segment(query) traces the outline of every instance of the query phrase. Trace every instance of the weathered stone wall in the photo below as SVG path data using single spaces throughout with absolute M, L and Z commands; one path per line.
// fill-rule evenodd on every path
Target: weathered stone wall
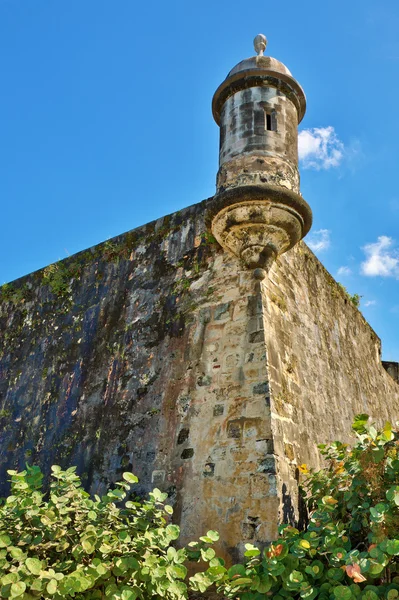
M 276 534 L 277 497 L 260 293 L 250 273 L 240 273 L 236 260 L 223 253 L 204 228 L 204 204 L 198 205 L 129 233 L 20 280 L 2 290 L 3 301 L 1 305 L 0 395 L 1 493 L 5 493 L 6 469 L 24 466 L 26 460 L 40 464 L 48 471 L 51 464 L 76 465 L 86 485 L 95 493 L 130 469 L 140 477 L 140 494 L 156 486 L 168 491 L 186 540 L 213 527 L 220 529 L 226 553 L 243 538 L 270 539 Z
M 267 324 L 265 332 L 271 395 L 272 427 L 281 497 L 283 501 L 282 516 L 286 519 L 290 517 L 297 502 L 295 481 L 297 477 L 297 464 L 306 463 L 316 467 L 321 466 L 316 444 L 328 441 L 347 440 L 354 414 L 367 413 L 380 423 L 386 420 L 396 421 L 399 415 L 399 386 L 383 367 L 380 357 L 381 351 L 380 340 L 341 286 L 335 281 L 302 241 L 276 262 L 263 285 L 263 298 Z
M 395 418 L 399 387 L 379 363 L 379 341 L 362 316 L 303 243 L 279 259 L 263 283 L 256 282 L 251 273 L 242 271 L 236 259 L 222 251 L 204 227 L 205 202 L 140 228 L 0 288 L 0 494 L 6 493 L 6 469 L 24 466 L 26 460 L 41 464 L 47 472 L 51 464 L 76 465 L 88 489 L 100 493 L 107 484 L 118 479 L 125 470 L 133 470 L 140 478 L 139 494 L 157 486 L 168 492 L 186 541 L 213 527 L 221 532 L 222 554 L 234 556 L 247 540 L 264 542 L 276 536 L 279 504 L 283 497 L 283 517 L 291 518 L 296 501 L 295 468 L 301 462 L 317 463 L 316 442 L 346 436 L 354 413 L 367 412 L 379 417 Z

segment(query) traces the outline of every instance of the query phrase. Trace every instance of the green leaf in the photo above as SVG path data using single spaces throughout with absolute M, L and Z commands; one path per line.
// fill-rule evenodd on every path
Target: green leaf
M 361 595 L 361 599 L 364 600 L 378 600 L 379 597 L 378 596 L 375 592 L 371 590 L 366 590 L 368 591 L 364 591 Z
M 225 567 L 221 566 L 222 565 L 218 565 L 216 566 L 212 566 L 207 569 L 206 573 L 213 577 L 218 577 L 216 576 L 221 575 L 227 572 Z
M 252 584 L 252 579 L 247 577 L 243 578 L 238 578 L 233 580 L 232 584 L 234 587 L 239 586 L 246 586 Z
M 156 502 L 162 502 L 167 498 L 167 494 L 166 493 L 162 493 L 158 488 L 154 488 L 150 493 L 149 496 L 153 498 Z
M 167 550 L 167 556 L 168 560 L 172 562 L 174 559 L 177 553 L 176 549 L 173 547 L 169 547 Z
M 340 581 L 344 578 L 344 574 L 345 575 L 343 570 L 339 568 L 330 568 L 332 569 L 328 569 L 327 574 L 328 578 L 333 581 Z
M 137 475 L 136 477 L 133 473 L 125 472 L 124 472 L 122 476 L 124 480 L 131 484 L 134 484 L 138 482 L 139 481 Z
M 30 586 L 30 590 L 35 591 L 42 591 L 45 585 L 45 580 L 38 578 L 36 578 Z
M 383 460 L 385 455 L 385 451 L 384 448 L 374 448 L 371 454 L 372 456 L 373 462 L 377 464 Z
M 394 439 L 394 435 L 392 431 L 392 426 L 390 422 L 386 422 L 383 429 L 383 437 L 384 437 L 386 441 L 391 441 Z
M 374 576 L 378 575 L 383 571 L 385 567 L 384 564 L 378 563 L 379 562 L 370 561 L 370 566 L 368 572 L 370 575 Z
M 185 578 L 187 574 L 187 568 L 182 565 L 176 565 L 178 564 L 168 567 L 168 572 L 172 574 L 175 577 L 179 579 L 185 579 Z
M 218 541 L 220 536 L 219 537 L 219 533 L 216 531 L 211 530 L 207 531 L 207 537 L 208 537 L 214 542 Z
M 354 421 L 352 425 L 352 428 L 356 433 L 361 434 L 366 433 L 366 426 L 369 419 L 369 415 L 365 414 L 359 414 L 355 416 Z
M 123 600 L 135 600 L 137 597 L 139 593 L 139 592 L 131 588 L 129 589 L 125 589 L 122 591 L 121 598 Z
M 341 585 L 334 587 L 333 590 L 334 595 L 337 600 L 350 600 L 352 593 L 349 587 Z
M 53 595 L 56 593 L 58 585 L 58 583 L 56 579 L 51 579 L 47 585 L 46 588 L 47 592 L 51 595 Z
M 202 549 L 201 552 L 202 559 L 205 561 L 209 561 L 213 559 L 215 556 L 215 550 L 212 548 L 207 548 L 206 550 Z
M 15 572 L 11 572 L 1 578 L 1 584 L 4 585 L 8 585 L 12 583 L 18 582 L 20 578 L 18 574 Z
M 386 492 L 386 496 L 389 501 L 394 501 L 395 504 L 399 506 L 399 486 L 393 486 Z
M 368 431 L 369 434 L 372 439 L 375 440 L 377 436 L 377 431 L 373 425 L 369 426 Z
M 9 536 L 4 534 L 5 535 L 0 535 L 0 548 L 4 548 L 10 546 L 12 542 Z
M 187 558 L 187 554 L 185 549 L 182 549 L 178 550 L 174 558 L 174 562 L 178 564 L 181 564 L 185 562 Z
M 388 554 L 393 555 L 399 555 L 399 540 L 397 539 L 393 539 L 391 540 L 387 540 L 386 545 L 386 550 Z
M 88 539 L 83 539 L 81 542 L 82 546 L 84 550 L 87 554 L 92 554 L 95 550 L 95 545 Z
M 237 565 L 233 565 L 229 570 L 228 568 L 228 577 L 231 579 L 238 575 L 244 577 L 246 574 L 246 570 L 244 566 L 240 564 L 235 564 Z
M 176 539 L 178 539 L 180 534 L 180 528 L 176 525 L 168 525 L 166 529 L 166 532 L 169 538 L 173 540 Z
M 305 589 L 300 592 L 300 597 L 305 600 L 313 600 L 318 595 L 319 591 L 317 588 L 314 588 L 310 586 L 309 587 Z
M 28 569 L 31 573 L 35 575 L 39 575 L 42 568 L 42 564 L 41 561 L 35 558 L 27 558 L 25 562 L 25 564 Z
M 26 586 L 25 582 L 21 581 L 16 582 L 11 584 L 10 593 L 11 598 L 17 597 L 23 594 L 24 594 L 25 590 L 26 590 Z
M 273 582 L 271 578 L 266 574 L 262 575 L 261 574 L 260 580 L 256 588 L 258 592 L 262 594 L 266 594 L 271 589 Z
M 14 546 L 11 546 L 9 549 L 10 555 L 11 553 L 12 558 L 18 559 L 22 559 L 20 558 L 25 555 L 22 549 Z
M 251 544 L 245 544 L 246 552 L 245 550 L 244 556 L 248 557 L 252 557 L 259 556 L 261 552 L 260 551 L 257 547 Z
M 210 537 L 206 536 L 202 536 L 198 539 L 203 542 L 207 544 L 212 544 L 213 542 L 213 541 Z
M 301 583 L 303 580 L 303 574 L 299 571 L 294 570 L 289 576 L 289 580 L 294 583 Z

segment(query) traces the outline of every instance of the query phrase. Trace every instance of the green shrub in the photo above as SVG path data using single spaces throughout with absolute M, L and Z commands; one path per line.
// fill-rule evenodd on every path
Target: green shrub
M 304 486 L 310 519 L 306 531 L 301 532 L 291 526 L 281 526 L 279 539 L 262 551 L 247 543 L 245 555 L 249 561 L 244 565 L 235 565 L 228 570 L 221 565 L 195 577 L 199 589 L 211 579 L 216 580 L 220 591 L 230 598 L 240 597 L 244 600 L 261 600 L 268 596 L 276 600 L 291 598 L 330 600 L 396 600 L 399 595 L 399 435 L 388 422 L 381 432 L 368 423 L 368 415 L 358 415 L 352 425 L 358 440 L 354 448 L 339 442 L 320 447 L 327 466 L 318 472 L 309 471 L 305 464 L 300 467 L 306 478 Z
M 179 599 L 187 597 L 187 569 L 184 564 L 188 559 L 210 561 L 221 565 L 210 545 L 219 537 L 212 530 L 198 542 L 193 542 L 188 549 L 175 550 L 173 543 L 179 538 L 179 527 L 168 522 L 173 509 L 164 503 L 167 495 L 155 488 L 145 502 L 126 500 L 131 485 L 138 479 L 130 473 L 123 473 L 123 480 L 101 498 L 92 498 L 83 489 L 74 467 L 64 471 L 53 465 L 49 494 L 45 496 L 43 490 L 43 475 L 38 467 L 28 467 L 22 472 L 9 471 L 12 487 L 11 494 L 0 507 L 0 597 L 27 600 L 42 598 L 60 600 L 64 598 L 122 600 L 158 598 Z
M 175 600 L 187 598 L 189 589 L 202 593 L 214 584 L 222 596 L 244 600 L 282 600 L 289 598 L 308 600 L 399 600 L 399 434 L 388 422 L 381 431 L 368 424 L 368 415 L 358 415 L 352 425 L 358 440 L 353 448 L 340 442 L 319 446 L 327 466 L 316 473 L 303 465 L 299 468 L 305 477 L 304 492 L 309 514 L 309 522 L 305 532 L 288 525 L 282 525 L 278 539 L 262 550 L 250 544 L 246 545 L 246 564 L 237 564 L 228 569 L 211 546 L 219 536 L 214 530 L 179 551 L 173 546 L 179 535 L 179 527 L 168 522 L 173 509 L 164 503 L 166 495 L 155 489 L 144 502 L 127 500 L 127 493 L 138 478 L 128 472 L 123 475 L 124 480 L 102 497 L 91 498 L 82 488 L 73 468 L 63 471 L 57 466 L 52 467 L 52 480 L 48 497 L 42 491 L 43 475 L 38 467 L 29 467 L 22 473 L 11 471 L 12 492 L 0 508 L 0 597 L 27 600 L 38 598 L 60 600 L 64 598 L 118 600 L 161 598 Z M 205 569 L 188 579 L 186 564 L 188 560 L 205 561 Z

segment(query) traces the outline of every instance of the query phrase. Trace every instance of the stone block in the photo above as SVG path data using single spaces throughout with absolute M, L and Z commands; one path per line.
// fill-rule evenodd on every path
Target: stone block
M 216 306 L 213 311 L 215 321 L 225 320 L 229 320 L 230 318 L 230 308 L 231 304 L 232 303 L 228 302 L 227 303 L 223 303 Z
M 269 481 L 269 476 L 266 474 L 260 473 L 250 474 L 250 493 L 253 498 L 258 498 L 259 499 L 268 497 L 270 495 L 271 487 Z
M 162 484 L 165 480 L 165 471 L 163 470 L 155 470 L 152 472 L 151 479 L 151 483 L 155 485 L 159 485 Z
M 230 438 L 236 439 L 240 439 L 242 435 L 242 422 L 239 420 L 232 420 L 234 421 L 229 421 L 227 424 L 227 437 Z

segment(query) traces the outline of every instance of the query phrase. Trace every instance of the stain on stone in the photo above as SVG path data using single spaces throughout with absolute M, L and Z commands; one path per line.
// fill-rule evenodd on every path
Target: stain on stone
M 185 460 L 186 459 L 192 458 L 194 455 L 194 449 L 192 448 L 185 448 L 181 454 L 181 458 Z
M 238 421 L 229 421 L 227 427 L 227 437 L 229 438 L 233 438 L 237 439 L 241 438 L 242 432 L 242 424 Z
M 284 443 L 284 450 L 285 454 L 289 461 L 293 461 L 295 457 L 294 448 L 292 444 L 290 443 Z
M 256 524 L 252 522 L 245 522 L 241 524 L 241 528 L 242 536 L 244 540 L 250 540 L 254 539 L 256 531 Z
M 264 331 L 256 331 L 249 334 L 249 342 L 252 343 L 256 343 L 263 342 L 264 340 Z
M 252 387 L 253 394 L 260 395 L 264 394 L 265 395 L 269 394 L 269 383 L 267 381 L 256 384 Z
M 166 492 L 168 495 L 168 503 L 173 506 L 176 503 L 177 499 L 177 489 L 175 485 L 171 485 L 166 491 Z
M 222 404 L 216 404 L 213 409 L 213 416 L 220 416 L 224 414 L 224 405 Z
M 225 303 L 219 305 L 215 307 L 214 312 L 214 318 L 215 320 L 219 320 L 223 318 L 227 318 L 229 313 L 230 303 Z
M 187 428 L 182 428 L 178 434 L 177 443 L 179 445 L 183 444 L 188 438 L 189 436 L 189 429 Z
M 206 463 L 204 468 L 203 475 L 206 477 L 213 477 L 214 475 L 215 468 L 215 464 L 210 462 L 208 463 Z
M 258 473 L 259 472 L 274 474 L 276 473 L 276 467 L 275 460 L 274 456 L 268 456 L 259 461 L 259 465 L 257 469 Z
M 156 470 L 152 472 L 152 483 L 156 485 L 162 484 L 164 482 L 165 478 L 165 471 L 163 470 Z
M 197 378 L 197 385 L 200 386 L 208 386 L 211 384 L 212 380 L 211 376 L 207 376 L 203 375 Z

